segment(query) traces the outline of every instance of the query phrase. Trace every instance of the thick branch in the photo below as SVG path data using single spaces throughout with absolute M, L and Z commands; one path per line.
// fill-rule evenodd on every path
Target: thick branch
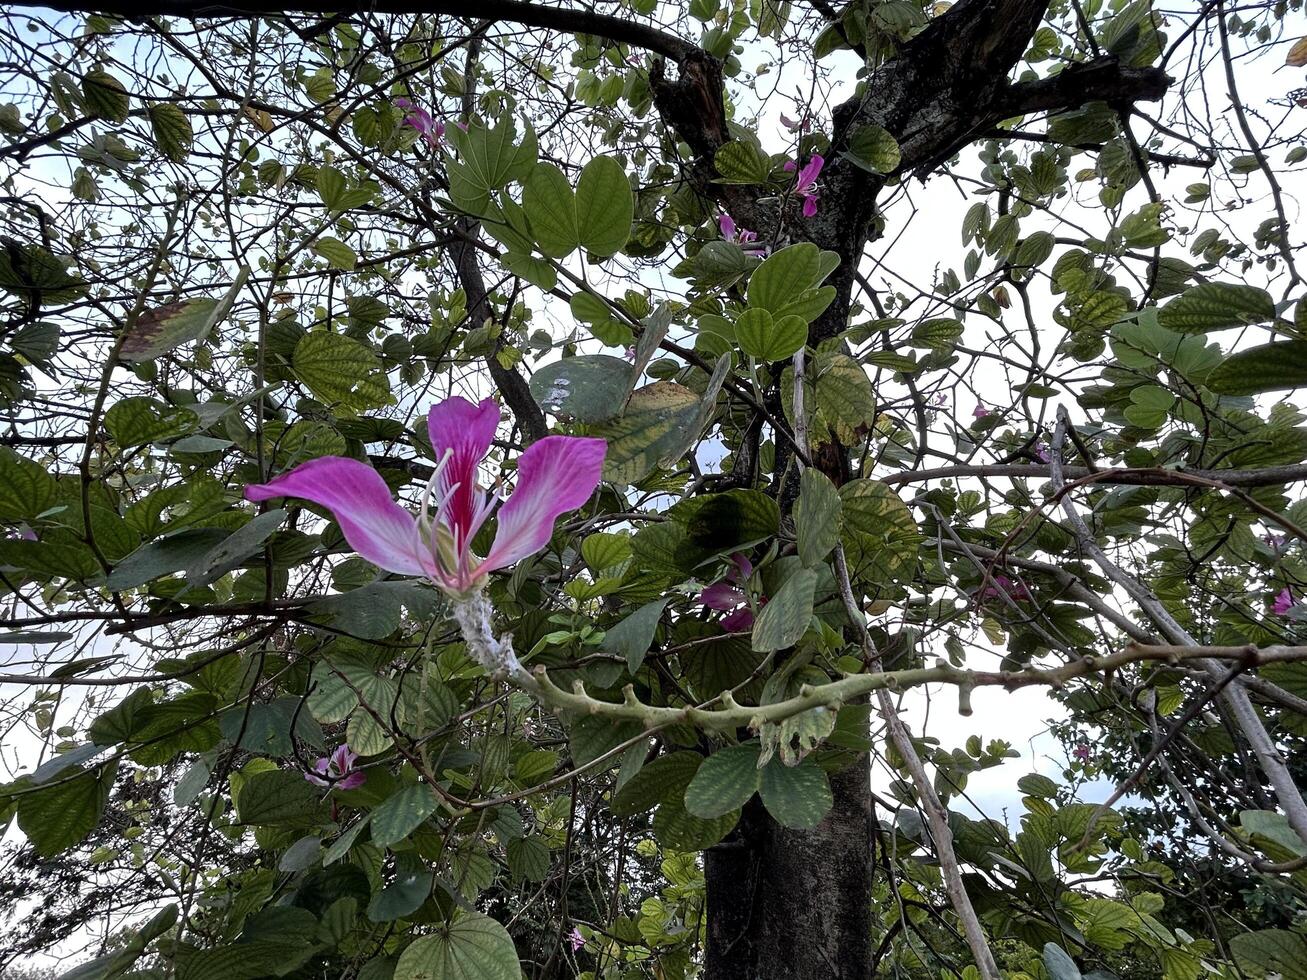
M 1072 66 L 1055 75 L 1034 81 L 1008 85 L 998 95 L 992 112 L 999 118 L 1021 116 L 1032 113 L 1065 110 L 1096 100 L 1115 104 L 1161 100 L 1172 79 L 1160 68 L 1135 68 L 1122 65 L 1114 58 L 1105 58 Z
M 692 43 L 648 25 L 586 9 L 548 6 L 523 0 L 358 0 L 292 0 L 288 3 L 265 0 L 214 0 L 210 2 L 186 2 L 182 0 L 96 0 L 90 4 L 71 0 L 16 0 L 10 8 L 39 8 L 71 13 L 104 13 L 134 20 L 152 16 L 169 16 L 189 19 L 231 17 L 281 18 L 292 12 L 327 16 L 345 13 L 373 13 L 419 15 L 443 14 L 493 22 L 508 22 L 569 33 L 586 33 L 643 48 L 679 62 L 700 49 Z

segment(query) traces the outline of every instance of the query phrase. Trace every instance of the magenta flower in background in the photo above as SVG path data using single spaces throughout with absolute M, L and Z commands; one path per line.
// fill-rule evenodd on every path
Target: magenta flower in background
M 1051 462 L 1051 459 L 1049 447 L 1043 442 L 1038 442 L 1033 447 L 1034 453 L 1036 457 L 1040 462 L 1047 463 Z
M 801 133 L 806 132 L 809 128 L 808 118 L 805 116 L 799 120 L 793 119 L 784 113 L 780 113 L 779 119 L 783 126 L 791 132 L 797 132 Z
M 973 412 L 973 417 L 977 419 L 988 417 L 991 414 L 991 410 L 983 406 L 983 404 L 978 403 Z
M 332 512 L 347 542 L 360 556 L 391 573 L 425 577 L 453 596 L 467 596 L 477 590 L 489 572 L 511 565 L 547 546 L 557 516 L 585 504 L 599 483 L 607 444 L 601 439 L 551 436 L 538 440 L 519 457 L 516 489 L 498 510 L 498 529 L 490 552 L 483 558 L 471 552 L 472 539 L 494 511 L 499 498 L 478 486 L 478 467 L 490 449 L 500 418 L 500 408 L 492 398 L 476 404 L 456 395 L 432 407 L 428 417 L 429 434 L 439 462 L 423 496 L 421 515 L 417 518 L 394 500 L 384 479 L 373 467 L 348 457 L 324 457 L 311 460 L 265 484 L 246 487 L 245 498 L 254 502 L 285 496 L 304 498 Z
M 818 154 L 814 154 L 802 168 L 797 168 L 795 161 L 788 161 L 783 168 L 791 173 L 798 169 L 793 191 L 803 199 L 802 212 L 805 217 L 812 217 L 817 213 L 819 198 L 816 182 L 824 166 L 824 158 Z
M 393 104 L 398 108 L 406 112 L 404 123 L 416 129 L 433 148 L 440 146 L 445 133 L 445 125 L 443 121 L 434 119 L 428 111 L 419 107 L 409 99 L 401 97 L 395 99 Z
M 738 244 L 746 254 L 757 255 L 767 254 L 768 249 L 764 246 L 756 244 L 758 236 L 756 232 L 742 228 L 738 229 L 734 220 L 729 214 L 722 214 L 719 219 L 719 227 L 724 240 L 731 243 Z
M 979 593 L 977 597 L 981 602 L 991 599 L 997 599 L 1006 595 L 1017 601 L 1028 601 L 1032 599 L 1032 595 L 1024 584 L 1015 581 L 1003 574 L 995 574 Z
M 1073 751 L 1074 758 L 1079 762 L 1086 765 L 1090 762 L 1091 750 L 1089 745 L 1085 743 L 1079 743 Z
M 366 779 L 366 774 L 355 769 L 355 764 L 358 758 L 357 754 L 352 751 L 347 744 L 342 744 L 328 757 L 319 758 L 315 763 L 313 772 L 305 773 L 305 778 L 315 785 L 348 790 L 362 785 Z
M 586 940 L 580 933 L 578 928 L 575 925 L 567 937 L 567 941 L 571 947 L 572 952 L 575 953 L 581 949 L 585 944 Z
M 729 632 L 737 632 L 749 629 L 753 626 L 754 617 L 743 588 L 753 571 L 753 565 L 742 552 L 731 555 L 732 565 L 724 580 L 704 588 L 700 596 L 700 602 L 706 608 L 726 612 L 720 624 Z M 759 603 L 766 603 L 764 598 Z
M 1275 615 L 1284 616 L 1297 604 L 1287 586 L 1275 597 L 1272 608 Z

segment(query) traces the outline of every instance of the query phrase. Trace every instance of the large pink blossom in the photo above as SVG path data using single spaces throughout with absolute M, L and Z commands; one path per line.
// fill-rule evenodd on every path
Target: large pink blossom
M 1289 588 L 1286 587 L 1275 597 L 1272 608 L 1275 614 L 1281 616 L 1286 616 L 1296 603 Z
M 788 161 L 783 169 L 790 172 L 798 171 L 793 191 L 802 199 L 802 212 L 805 217 L 812 217 L 817 213 L 819 201 L 818 178 L 824 166 L 824 158 L 818 154 L 813 154 L 809 161 L 800 169 L 794 161 Z
M 752 628 L 754 618 L 744 587 L 753 571 L 753 565 L 741 551 L 731 555 L 732 565 L 724 580 L 704 588 L 700 595 L 700 602 L 705 608 L 726 612 L 721 622 L 722 627 L 729 632 L 743 631 Z M 761 599 L 760 604 L 765 603 L 765 599 Z
M 394 105 L 406 113 L 404 123 L 415 128 L 433 148 L 440 146 L 445 133 L 445 123 L 441 120 L 435 120 L 427 110 L 421 108 L 407 98 L 402 97 L 394 99 Z
M 533 443 L 518 460 L 516 489 L 497 511 L 498 529 L 488 555 L 479 558 L 471 549 L 473 538 L 497 507 L 499 497 L 478 485 L 478 468 L 488 452 L 500 419 L 500 410 L 493 398 L 475 404 L 457 395 L 432 407 L 427 418 L 431 441 L 439 462 L 423 497 L 421 513 L 417 518 L 393 500 L 389 487 L 375 468 L 354 459 L 328 456 L 308 461 L 266 484 L 246 487 L 245 497 L 255 502 L 285 496 L 304 498 L 331 511 L 348 543 L 361 557 L 392 573 L 425 577 L 453 596 L 467 596 L 477 590 L 489 572 L 509 566 L 547 546 L 557 516 L 585 504 L 599 483 L 607 444 L 602 439 L 550 436 Z
M 728 214 L 722 214 L 719 219 L 719 227 L 724 241 L 739 245 L 746 254 L 755 255 L 765 255 L 768 251 L 767 247 L 757 243 L 757 233 L 748 229 L 738 228 L 733 218 Z
M 355 789 L 366 781 L 366 774 L 355 769 L 358 756 L 349 748 L 348 744 L 342 744 L 328 757 L 319 758 L 315 763 L 313 772 L 305 773 L 305 778 L 315 785 L 332 787 L 343 790 Z

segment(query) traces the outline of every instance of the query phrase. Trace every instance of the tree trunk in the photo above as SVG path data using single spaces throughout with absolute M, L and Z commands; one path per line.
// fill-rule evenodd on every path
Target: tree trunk
M 784 828 L 771 819 L 755 798 L 747 807 L 736 834 L 705 854 L 708 927 L 706 959 L 706 980 L 868 980 L 872 976 L 871 895 L 873 880 L 873 836 L 869 757 L 863 756 L 853 765 L 830 778 L 835 804 L 821 824 L 809 831 Z

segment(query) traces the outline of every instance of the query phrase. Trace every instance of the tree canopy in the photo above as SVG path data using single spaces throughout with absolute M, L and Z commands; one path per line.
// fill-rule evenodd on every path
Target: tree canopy
M 42 968 L 61 955 L 68 980 L 322 978 L 382 980 L 923 978 L 1093 980 L 1307 977 L 1307 498 L 1307 281 L 1300 272 L 1307 50 L 1301 0 L 807 0 L 377 1 L 366 4 L 18 1 L 0 16 L 0 743 L 1 971 Z M 1004 736 L 1030 704 L 1050 720 L 1056 759 Z M 1008 786 L 1006 812 L 985 812 L 967 792 L 978 777 Z

